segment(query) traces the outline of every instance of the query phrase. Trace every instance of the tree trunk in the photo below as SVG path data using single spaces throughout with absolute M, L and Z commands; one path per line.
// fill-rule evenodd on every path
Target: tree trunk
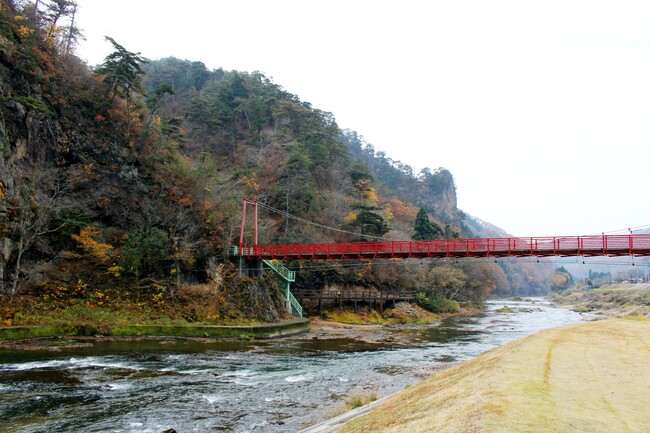
M 71 23 L 69 29 L 66 46 L 65 53 L 68 54 L 70 53 L 70 49 L 73 32 L 74 25 L 76 12 L 77 12 L 77 9 L 76 4 L 72 12 Z
M 40 1 L 41 0 L 36 0 L 34 4 L 34 8 L 32 16 L 32 20 L 34 24 L 35 25 L 36 25 L 36 21 L 38 9 Z
M 181 272 L 180 267 L 180 262 L 177 258 L 176 262 L 175 267 L 176 265 L 176 287 L 177 291 L 179 289 L 181 285 L 181 281 L 180 272 Z M 175 295 L 173 291 L 172 292 L 172 297 L 176 296 Z
M 21 234 L 18 249 L 18 254 L 17 256 L 10 294 L 10 298 L 12 301 L 18 289 L 18 283 L 20 279 L 20 272 L 22 259 L 25 249 L 24 236 L 25 235 Z

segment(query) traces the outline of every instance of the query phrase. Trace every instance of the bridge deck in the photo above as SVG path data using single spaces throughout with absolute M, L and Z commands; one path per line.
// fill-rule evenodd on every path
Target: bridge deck
M 236 254 L 252 259 L 282 259 L 286 260 L 309 259 L 400 258 L 440 258 L 449 257 L 458 258 L 490 256 L 494 257 L 559 256 L 650 256 L 650 234 L 632 234 L 628 235 L 602 235 L 563 237 L 497 238 L 480 238 L 413 241 L 392 241 L 316 244 L 260 245 L 238 249 Z

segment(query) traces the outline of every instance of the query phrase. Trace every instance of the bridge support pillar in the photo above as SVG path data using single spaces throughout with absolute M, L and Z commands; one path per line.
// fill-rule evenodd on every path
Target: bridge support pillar
M 288 281 L 286 281 L 286 294 L 285 298 L 286 302 L 286 307 L 287 311 L 291 316 L 292 312 L 291 293 L 290 288 L 290 284 L 292 284 Z
M 239 277 L 260 277 L 263 273 L 263 260 L 249 260 L 242 256 L 239 256 Z

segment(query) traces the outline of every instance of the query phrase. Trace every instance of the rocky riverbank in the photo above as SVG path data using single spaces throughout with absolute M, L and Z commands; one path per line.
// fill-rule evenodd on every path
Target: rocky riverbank
M 330 339 L 345 338 L 372 343 L 391 343 L 397 345 L 401 343 L 408 345 L 412 344 L 409 338 L 403 334 L 404 329 L 438 323 L 447 318 L 456 317 L 471 317 L 479 314 L 483 311 L 478 308 L 462 308 L 459 312 L 434 314 L 423 309 L 418 306 L 405 303 L 398 303 L 395 307 L 389 310 L 382 317 L 376 312 L 360 311 L 356 313 L 350 308 L 342 310 L 334 310 L 325 314 L 323 319 L 316 317 L 310 318 L 311 324 L 310 332 L 305 336 L 314 339 Z

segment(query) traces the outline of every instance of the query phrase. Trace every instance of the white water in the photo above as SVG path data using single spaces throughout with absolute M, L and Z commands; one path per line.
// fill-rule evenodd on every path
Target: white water
M 542 298 L 529 302 L 491 301 L 486 313 L 478 317 L 450 319 L 439 326 L 400 327 L 395 329 L 409 344 L 371 344 L 344 339 L 316 340 L 299 337 L 284 340 L 241 342 L 202 342 L 182 340 L 174 341 L 96 342 L 90 347 L 63 349 L 59 352 L 0 351 L 0 431 L 96 432 L 159 432 L 171 428 L 179 432 L 294 432 L 321 420 L 328 411 L 340 405 L 351 390 L 376 391 L 380 397 L 399 390 L 430 375 L 436 367 L 469 359 L 485 351 L 541 329 L 579 322 L 585 317 L 567 310 L 551 308 Z M 530 312 L 499 314 L 496 309 L 505 305 Z

